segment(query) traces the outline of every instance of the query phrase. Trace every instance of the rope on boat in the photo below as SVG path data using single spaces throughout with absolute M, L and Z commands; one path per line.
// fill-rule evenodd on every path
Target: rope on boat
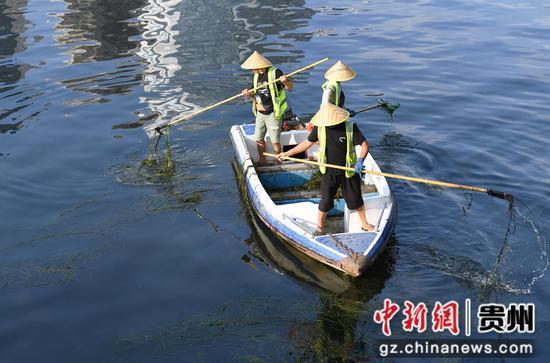
M 358 253 L 354 251 L 336 238 L 333 234 L 329 233 L 326 234 L 336 243 L 337 247 L 338 246 L 345 251 L 347 255 L 355 260 L 356 260 L 358 256 Z

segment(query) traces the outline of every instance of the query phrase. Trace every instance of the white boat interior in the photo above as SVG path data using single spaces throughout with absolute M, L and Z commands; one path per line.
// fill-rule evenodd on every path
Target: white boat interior
M 320 198 L 319 183 L 312 185 L 311 180 L 320 176 L 317 166 L 289 161 L 285 161 L 279 165 L 274 164 L 274 159 L 267 157 L 268 166 L 255 167 L 258 177 L 277 210 L 269 212 L 290 221 L 308 234 L 312 234 L 316 230 L 318 205 Z M 332 234 L 351 233 L 369 233 L 371 238 L 354 238 L 358 242 L 362 240 L 361 246 L 354 246 L 357 253 L 366 254 L 371 244 L 376 240 L 377 234 L 381 233 L 391 213 L 393 200 L 387 183 L 384 177 L 364 174 L 362 188 L 368 222 L 377 228 L 374 233 L 364 232 L 361 228 L 361 223 L 356 212 L 347 208 L 342 195 L 338 194 L 334 202 L 335 206 L 328 216 L 326 230 Z M 254 134 L 254 124 L 245 124 L 239 126 L 245 141 L 247 151 L 255 166 L 259 159 Z M 305 130 L 292 130 L 281 133 L 280 141 L 284 151 L 288 150 L 307 138 L 309 132 Z M 316 144 L 305 153 L 293 157 L 317 161 L 320 147 Z M 364 165 L 366 170 L 381 171 L 370 154 L 365 159 Z M 267 135 L 266 140 L 266 152 L 274 153 L 272 142 Z M 330 244 L 330 239 L 322 238 L 317 241 L 325 240 Z M 359 145 L 356 151 L 360 151 Z

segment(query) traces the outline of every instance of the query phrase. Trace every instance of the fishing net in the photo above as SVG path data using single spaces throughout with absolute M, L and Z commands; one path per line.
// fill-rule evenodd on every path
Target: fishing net
M 542 231 L 542 225 L 532 210 L 518 198 L 508 199 L 509 204 L 507 227 L 504 236 L 503 242 L 483 290 L 484 293 L 490 287 L 504 281 L 514 288 L 511 292 L 519 294 L 530 294 L 535 283 L 544 276 L 550 264 L 548 253 L 548 243 Z
M 380 98 L 379 97 L 378 102 L 379 104 L 381 109 L 387 113 L 392 119 L 393 117 L 393 113 L 400 107 L 400 103 L 392 103 L 384 99 Z

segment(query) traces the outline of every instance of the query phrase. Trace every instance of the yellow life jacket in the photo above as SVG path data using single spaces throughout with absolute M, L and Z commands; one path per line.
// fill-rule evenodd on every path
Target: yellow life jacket
M 331 94 L 330 98 L 330 102 L 335 105 L 340 107 L 339 102 L 341 90 L 340 87 L 340 82 L 336 81 L 327 81 L 321 86 L 323 90 L 330 89 L 334 90 Z
M 276 119 L 281 120 L 288 106 L 286 95 L 284 89 L 278 90 L 277 84 L 273 83 L 268 86 L 272 100 L 273 104 L 273 111 Z M 273 82 L 276 78 L 276 70 L 278 69 L 272 66 L 267 69 L 268 75 L 268 82 Z M 259 74 L 255 72 L 253 80 L 253 85 L 255 89 L 258 85 Z M 252 109 L 255 116 L 256 114 L 256 102 L 253 102 Z
M 347 145 L 346 150 L 346 167 L 353 168 L 357 162 L 357 157 L 354 146 L 353 141 L 353 127 L 354 123 L 350 122 L 347 120 L 345 121 Z M 326 135 L 326 126 L 318 126 L 318 138 L 320 142 L 320 146 L 319 151 L 320 152 L 319 161 L 322 163 L 326 163 L 326 144 L 327 140 Z M 350 179 L 355 173 L 354 169 L 353 171 L 345 171 L 345 176 Z M 320 172 L 324 175 L 326 172 L 326 166 L 319 166 Z

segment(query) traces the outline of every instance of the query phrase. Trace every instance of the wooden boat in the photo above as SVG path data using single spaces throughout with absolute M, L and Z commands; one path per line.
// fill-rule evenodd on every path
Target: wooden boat
M 364 232 L 361 228 L 361 223 L 356 211 L 348 209 L 342 197 L 337 195 L 334 209 L 328 214 L 326 230 L 328 234 L 321 236 L 313 236 L 317 224 L 318 204 L 320 200 L 319 186 L 312 182 L 319 174 L 317 167 L 301 163 L 288 162 L 278 165 L 256 166 L 256 162 L 259 158 L 254 137 L 254 124 L 233 125 L 230 134 L 236 156 L 234 166 L 237 173 L 242 179 L 242 185 L 253 209 L 262 222 L 285 241 L 305 254 L 327 265 L 353 276 L 359 276 L 380 255 L 391 236 L 396 222 L 396 203 L 385 178 L 366 174 L 363 179 L 362 188 L 368 222 L 376 227 L 374 232 Z M 280 140 L 283 150 L 288 150 L 307 138 L 309 133 L 305 129 L 282 132 Z M 307 152 L 294 157 L 308 159 L 316 159 L 318 154 L 318 145 L 314 145 Z M 379 167 L 369 153 L 364 163 L 366 170 L 380 171 Z M 268 152 L 274 152 L 268 135 L 266 143 Z

